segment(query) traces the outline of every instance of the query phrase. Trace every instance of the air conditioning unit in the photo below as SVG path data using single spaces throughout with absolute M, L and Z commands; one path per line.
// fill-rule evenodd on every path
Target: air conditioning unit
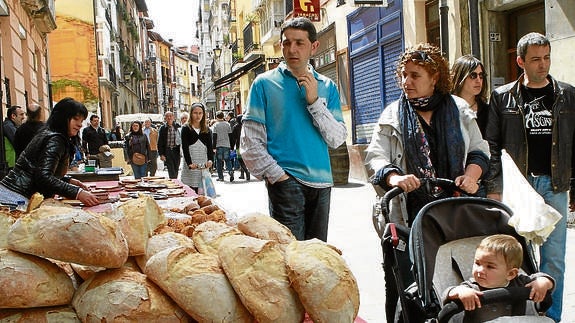
M 390 0 L 348 0 L 351 6 L 378 6 L 387 7 L 388 5 L 388 1 Z

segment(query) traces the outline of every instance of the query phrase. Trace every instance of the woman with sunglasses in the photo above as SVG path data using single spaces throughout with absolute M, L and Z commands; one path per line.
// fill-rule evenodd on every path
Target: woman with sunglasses
M 392 222 L 410 226 L 420 209 L 428 203 L 441 198 L 449 197 L 454 192 L 433 188 L 431 193 L 420 185 L 420 178 L 445 178 L 453 180 L 460 189 L 473 195 L 478 189 L 478 181 L 487 170 L 489 159 L 489 145 L 483 140 L 474 115 L 464 100 L 450 94 L 451 86 L 449 67 L 439 48 L 429 44 L 420 44 L 406 50 L 400 57 L 396 71 L 396 75 L 402 92 L 400 98 L 384 109 L 375 127 L 372 139 L 367 149 L 366 164 L 369 170 L 374 173 L 371 180 L 377 190 L 382 189 L 386 191 L 399 186 L 405 193 L 391 200 L 389 214 Z M 389 323 L 393 321 L 398 295 L 390 264 L 392 255 L 384 250 L 384 268 L 386 284 L 386 314 Z
M 197 193 L 202 177 L 202 170 L 211 168 L 214 156 L 214 152 L 212 146 L 212 133 L 210 129 L 207 125 L 204 105 L 200 103 L 194 103 L 191 107 L 190 116 L 187 123 L 182 125 L 181 133 L 183 156 L 185 161 L 185 165 L 182 169 L 181 176 L 181 181 L 185 184 L 189 186 Z
M 472 55 L 465 55 L 458 58 L 452 66 L 452 78 L 453 86 L 451 93 L 464 99 L 469 105 L 472 110 L 476 112 L 478 125 L 483 136 L 485 135 L 485 129 L 487 122 L 487 117 L 489 104 L 487 102 L 487 75 L 484 67 L 481 61 Z

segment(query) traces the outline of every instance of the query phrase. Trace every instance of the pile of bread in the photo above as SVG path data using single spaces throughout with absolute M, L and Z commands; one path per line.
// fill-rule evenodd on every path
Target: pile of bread
M 143 196 L 123 204 L 106 214 L 96 214 L 56 203 L 45 203 L 16 219 L 8 212 L 0 212 L 0 322 L 209 322 L 303 322 L 306 312 L 314 322 L 353 322 L 359 310 L 359 293 L 356 281 L 337 249 L 319 240 L 297 241 L 286 227 L 266 215 L 255 214 L 245 216 L 232 225 L 224 221 L 216 222 L 203 215 L 203 223 L 183 217 L 171 220 L 178 228 L 170 227 L 165 213 L 152 198 Z M 175 232 L 183 229 L 186 234 Z

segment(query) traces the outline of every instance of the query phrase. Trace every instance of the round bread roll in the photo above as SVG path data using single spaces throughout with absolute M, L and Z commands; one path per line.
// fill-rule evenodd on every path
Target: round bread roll
M 80 285 L 72 301 L 72 305 L 82 322 L 190 322 L 189 316 L 180 308 L 157 286 L 147 279 L 146 275 L 134 270 L 133 265 L 128 265 L 118 269 L 110 269 L 97 273 Z
M 289 244 L 285 254 L 288 276 L 292 286 L 296 291 L 307 312 L 314 322 L 353 322 L 358 314 L 359 306 L 359 289 L 355 278 L 337 249 L 317 239 L 302 241 L 295 241 Z
M 69 304 L 72 299 L 74 292 L 73 282 L 63 269 L 48 260 L 38 257 L 4 249 L 0 249 L 0 308 L 29 308 L 47 306 L 57 306 Z
M 216 255 L 197 253 L 193 248 L 179 247 L 164 250 L 154 255 L 148 260 L 145 271 L 149 278 L 157 284 L 177 303 L 189 314 L 199 322 L 253 322 L 253 318 L 238 298 L 222 269 Z
M 18 219 L 12 226 L 8 234 L 8 248 L 13 250 L 48 258 L 85 265 L 113 268 L 121 267 L 128 257 L 128 248 L 126 240 L 117 224 L 114 220 L 75 208 L 48 206 L 43 205 L 24 217 Z
M 223 238 L 218 249 L 218 254 L 225 272 L 232 285 L 243 303 L 259 323 L 272 322 L 301 322 L 304 318 L 304 309 L 296 293 L 291 287 L 287 275 L 283 253 L 278 246 L 277 242 L 259 239 L 244 235 L 231 235 Z

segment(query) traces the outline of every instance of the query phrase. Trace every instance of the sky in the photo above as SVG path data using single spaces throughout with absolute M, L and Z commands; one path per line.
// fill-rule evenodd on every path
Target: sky
M 154 24 L 153 31 L 160 34 L 166 40 L 173 39 L 174 46 L 187 46 L 199 43 L 195 37 L 196 23 L 198 11 L 198 0 L 146 0 L 146 4 L 148 9 L 148 16 L 153 20 Z

